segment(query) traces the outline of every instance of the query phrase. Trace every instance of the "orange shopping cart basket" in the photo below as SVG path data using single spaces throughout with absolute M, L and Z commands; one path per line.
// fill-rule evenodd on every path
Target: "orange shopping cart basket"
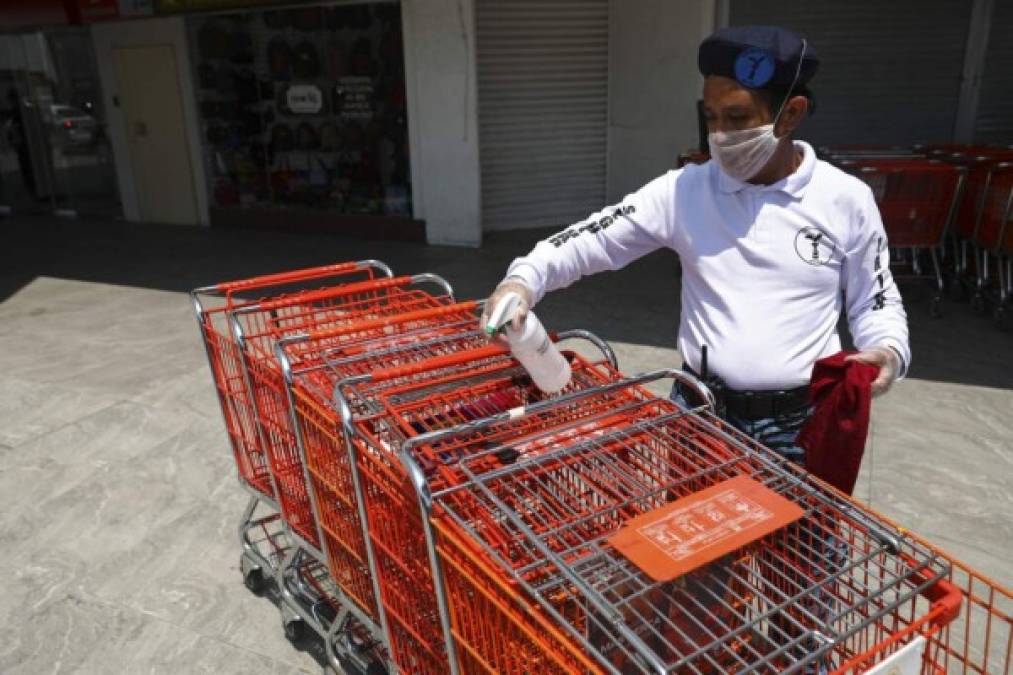
M 238 529 L 244 551 L 240 564 L 245 583 L 256 592 L 262 590 L 266 578 L 264 572 L 274 569 L 282 547 L 278 502 L 269 471 L 266 451 L 257 434 L 253 399 L 245 378 L 240 350 L 228 326 L 228 312 L 261 300 L 297 291 L 308 286 L 357 282 L 392 276 L 390 268 L 378 260 L 364 260 L 303 269 L 220 283 L 191 291 L 191 298 L 228 438 L 241 484 L 251 495 Z M 266 515 L 257 516 L 261 504 L 269 511 Z
M 235 343 L 238 345 L 246 387 L 253 395 L 254 430 L 263 449 L 282 515 L 294 535 L 306 548 L 319 549 L 319 539 L 303 475 L 303 471 L 289 414 L 282 374 L 275 357 L 274 344 L 284 337 L 336 326 L 345 326 L 383 316 L 390 316 L 423 308 L 440 306 L 453 302 L 452 290 L 447 282 L 435 275 L 423 274 L 367 281 L 246 304 L 228 312 Z M 433 296 L 418 285 L 434 283 L 441 292 Z
M 705 408 L 686 410 L 667 400 L 644 396 L 604 428 L 575 421 L 552 432 L 556 437 L 570 430 L 565 443 L 505 443 L 473 453 L 458 449 L 455 471 L 466 480 L 446 485 L 428 478 L 408 447 L 403 453 L 431 527 L 428 532 L 445 593 L 441 601 L 456 673 L 590 672 L 601 673 L 845 672 L 865 670 L 891 658 L 936 664 L 944 648 L 942 635 L 960 611 L 963 595 L 951 581 L 949 560 L 726 426 Z M 507 414 L 514 422 L 563 416 L 579 402 L 669 376 L 700 385 L 679 371 L 657 371 L 533 404 Z M 505 418 L 495 416 L 417 439 L 420 446 L 464 445 Z M 488 462 L 488 453 L 517 452 L 509 467 Z
M 348 625 L 313 626 L 324 637 L 329 656 L 337 663 L 337 655 L 347 659 L 362 655 L 363 649 L 350 647 L 344 639 L 351 628 L 357 628 L 377 645 L 383 645 L 386 640 L 377 606 L 375 580 L 363 530 L 364 517 L 355 476 L 351 469 L 340 410 L 333 405 L 333 383 L 348 377 L 369 373 L 392 364 L 404 364 L 485 344 L 485 337 L 475 331 L 477 302 L 466 302 L 356 322 L 347 325 L 284 337 L 274 347 L 283 374 L 289 414 L 313 516 L 322 546 L 308 551 L 325 564 L 336 587 L 337 600 L 349 617 Z M 288 598 L 303 621 L 312 622 L 317 620 L 293 598 Z M 371 650 L 363 668 L 387 659 L 382 650 Z
M 352 377 L 331 385 L 346 415 L 352 466 L 367 521 L 367 543 L 372 560 L 391 659 L 401 672 L 445 674 L 448 664 L 421 516 L 398 452 L 399 445 L 414 436 L 496 412 L 509 410 L 526 401 L 543 399 L 527 375 L 501 344 L 492 345 Z M 591 341 L 603 354 L 605 361 L 592 361 L 567 349 L 573 375 L 569 388 L 579 389 L 618 377 L 612 352 L 604 342 L 585 331 L 567 331 L 553 337 L 558 340 L 577 338 Z M 446 459 L 437 454 L 430 457 L 428 468 L 438 472 Z

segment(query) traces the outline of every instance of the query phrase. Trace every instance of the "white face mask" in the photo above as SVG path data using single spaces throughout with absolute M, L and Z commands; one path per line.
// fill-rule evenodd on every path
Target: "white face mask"
M 711 154 L 721 170 L 733 178 L 744 182 L 755 176 L 770 160 L 776 151 L 779 141 L 774 132 L 774 123 L 748 129 L 732 131 L 719 131 L 708 133 L 708 140 Z

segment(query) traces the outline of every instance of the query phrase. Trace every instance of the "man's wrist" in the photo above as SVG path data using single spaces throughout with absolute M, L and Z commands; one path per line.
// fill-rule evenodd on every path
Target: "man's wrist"
M 532 306 L 540 299 L 539 290 L 541 286 L 538 272 L 534 267 L 527 263 L 512 264 L 503 282 L 507 281 L 520 283 L 528 290 L 529 300 Z
M 906 372 L 906 365 L 902 354 L 899 348 L 890 343 L 886 343 L 878 346 L 877 348 L 880 349 L 890 357 L 893 361 L 895 376 L 898 379 L 904 376 Z

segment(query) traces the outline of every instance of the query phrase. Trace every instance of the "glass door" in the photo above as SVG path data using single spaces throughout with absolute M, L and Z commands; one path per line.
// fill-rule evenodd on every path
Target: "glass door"
M 17 213 L 43 212 L 116 216 L 121 213 L 112 155 L 108 140 L 95 59 L 87 28 L 59 28 L 25 33 L 0 35 L 0 120 L 3 126 L 0 141 L 0 205 Z

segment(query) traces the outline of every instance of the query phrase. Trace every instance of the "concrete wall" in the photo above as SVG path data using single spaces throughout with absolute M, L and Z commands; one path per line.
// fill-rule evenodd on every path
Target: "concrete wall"
M 478 147 L 475 53 L 474 0 L 402 0 L 406 64 L 406 78 L 414 206 L 415 216 L 426 220 L 428 242 L 435 244 L 478 246 L 481 242 L 480 178 Z
M 612 0 L 610 4 L 610 42 L 609 145 L 607 195 L 609 202 L 614 202 L 674 166 L 679 153 L 698 144 L 696 102 L 701 95 L 702 79 L 697 70 L 696 56 L 699 42 L 713 31 L 716 9 L 714 0 Z
M 200 224 L 208 225 L 208 198 L 200 139 L 200 127 L 191 75 L 192 71 L 185 33 L 184 20 L 178 17 L 95 24 L 91 27 L 107 119 L 109 135 L 114 156 L 118 183 L 125 218 L 130 221 L 140 221 L 139 203 L 131 165 L 126 125 L 120 108 L 114 102 L 118 89 L 112 50 L 119 47 L 154 45 L 171 45 L 174 49 L 179 78 L 178 87 L 181 98 L 185 128 L 190 154 L 192 181 Z

